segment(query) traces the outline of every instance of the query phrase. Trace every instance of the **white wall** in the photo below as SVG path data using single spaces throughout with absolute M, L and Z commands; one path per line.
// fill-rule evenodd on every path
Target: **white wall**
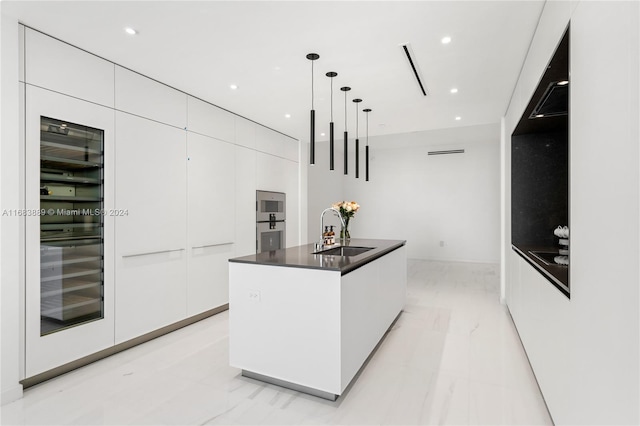
M 342 152 L 336 155 L 337 171 L 330 174 L 324 162 L 310 169 L 309 202 L 310 233 L 319 234 L 318 216 L 322 208 L 342 199 L 357 201 L 362 207 L 350 224 L 352 237 L 392 239 L 407 239 L 408 258 L 484 262 L 499 262 L 500 198 L 500 185 L 499 124 L 455 128 L 373 137 L 369 137 L 370 151 L 370 182 L 364 180 L 364 144 L 361 140 L 361 154 L 360 179 L 354 179 L 354 152 L 349 153 L 349 175 L 345 177 L 342 172 Z M 465 149 L 465 154 L 437 155 L 429 156 L 427 151 Z M 327 155 L 323 147 L 320 155 Z
M 1 403 L 5 404 L 22 396 L 22 387 L 18 382 L 21 369 L 21 346 L 20 333 L 22 324 L 20 320 L 21 304 L 21 285 L 23 276 L 20 271 L 20 248 L 24 247 L 20 238 L 21 220 L 16 216 L 1 215 L 0 220 L 0 279 L 1 327 L 0 343 L 1 363 L 0 375 L 1 379 Z M 0 67 L 0 90 L 2 94 L 0 106 L 1 133 L 0 156 L 0 211 L 20 208 L 20 187 L 17 183 L 23 180 L 18 178 L 22 171 L 20 164 L 19 95 L 19 82 L 18 25 L 17 21 L 3 14 L 1 18 L 0 31 L 0 48 L 2 52 Z
M 307 169 L 307 226 L 308 242 L 313 243 L 317 242 L 321 239 L 320 226 L 320 215 L 323 210 L 329 207 L 334 203 L 343 200 L 347 195 L 344 190 L 343 157 L 343 138 L 336 133 L 335 145 L 335 171 L 329 171 L 329 142 L 316 142 L 315 165 L 309 165 L 309 144 L 307 144 L 306 158 L 302 158 Z M 340 220 L 328 212 L 325 216 L 325 225 L 336 225 L 335 230 L 338 234 Z
M 640 424 L 640 352 L 639 231 L 640 177 L 639 124 L 639 40 L 640 4 L 635 2 L 594 1 L 568 2 L 547 2 L 505 120 L 505 204 L 506 300 L 551 413 L 556 424 Z M 570 206 L 571 254 L 570 277 L 571 299 L 567 299 L 528 264 L 510 251 L 510 136 L 569 22 L 571 26 L 570 51 Z M 620 225 L 621 232 L 611 232 L 611 223 Z M 603 83 L 616 81 L 617 91 Z

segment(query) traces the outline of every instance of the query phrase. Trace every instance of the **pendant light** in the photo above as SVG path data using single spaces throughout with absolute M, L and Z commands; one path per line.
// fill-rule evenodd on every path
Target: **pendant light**
M 344 174 L 347 175 L 348 173 L 348 142 L 347 119 L 347 92 L 351 90 L 351 88 L 346 86 L 339 89 L 345 93 L 345 120 L 344 143 Z
M 356 116 L 356 128 L 355 151 L 355 177 L 359 179 L 359 123 L 358 116 L 359 118 L 358 109 L 358 104 L 363 100 L 358 98 L 353 100 L 355 104 Z
M 365 159 L 365 180 L 369 182 L 369 120 L 368 116 L 371 111 L 373 110 L 370 109 L 365 109 L 362 111 L 366 113 L 366 138 Z
M 326 72 L 326 76 L 330 78 L 331 82 L 331 95 L 330 118 L 330 127 L 329 131 L 330 135 L 329 148 L 330 146 L 330 160 L 329 158 L 330 166 L 330 170 L 333 171 L 334 169 L 334 133 L 333 110 L 333 77 L 339 75 L 335 72 Z
M 311 100 L 310 123 L 310 164 L 313 165 L 315 164 L 315 120 L 314 99 L 313 80 L 314 76 L 313 69 L 313 61 L 319 59 L 319 55 L 316 53 L 310 53 L 305 56 L 311 61 Z

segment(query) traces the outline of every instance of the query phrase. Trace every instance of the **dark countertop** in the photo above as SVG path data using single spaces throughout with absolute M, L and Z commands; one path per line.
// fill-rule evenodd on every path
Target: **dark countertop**
M 315 244 L 310 244 L 278 250 L 229 259 L 229 262 L 301 268 L 340 271 L 344 275 L 406 244 L 405 240 L 352 239 L 343 246 L 360 247 L 373 247 L 373 249 L 359 255 L 347 257 L 317 254 L 313 254 L 315 250 Z M 323 249 L 339 247 L 340 243 Z
M 569 265 L 563 265 L 547 264 L 529 252 L 544 252 L 558 254 L 558 247 L 543 247 L 518 245 L 512 244 L 512 249 L 536 269 L 549 281 L 564 294 L 569 297 Z

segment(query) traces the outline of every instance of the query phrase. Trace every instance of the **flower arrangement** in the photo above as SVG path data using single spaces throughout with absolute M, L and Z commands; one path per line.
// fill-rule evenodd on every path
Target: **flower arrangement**
M 341 239 L 350 239 L 350 234 L 348 228 L 350 219 L 354 216 L 357 211 L 359 210 L 360 206 L 357 202 L 353 201 L 347 202 L 342 200 L 342 202 L 333 203 L 332 207 L 338 210 L 341 216 L 344 221 L 344 225 L 341 229 L 340 236 Z

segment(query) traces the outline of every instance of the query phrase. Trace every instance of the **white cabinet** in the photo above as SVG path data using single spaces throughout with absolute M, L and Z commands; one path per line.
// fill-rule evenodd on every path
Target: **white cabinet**
M 31 29 L 27 28 L 25 32 L 25 75 L 26 83 L 37 86 L 110 107 L 114 107 L 114 64 L 89 53 L 57 40 Z
M 262 152 L 271 154 L 280 157 L 284 157 L 285 153 L 285 147 L 282 141 L 282 135 L 270 129 L 263 126 L 256 126 L 255 136 L 256 140 L 256 149 Z
M 256 145 L 256 127 L 259 126 L 255 123 L 242 117 L 236 116 L 235 119 L 235 127 L 236 131 L 235 136 L 235 143 L 248 148 L 255 149 Z
M 187 98 L 186 94 L 149 78 L 119 66 L 115 66 L 115 109 L 130 113 L 184 129 L 187 121 Z
M 235 256 L 245 256 L 256 252 L 256 151 L 238 146 L 236 146 L 235 151 L 236 155 L 235 162 L 235 196 L 236 239 Z
M 235 142 L 235 115 L 223 109 L 190 96 L 188 96 L 188 120 L 187 127 L 189 131 L 212 137 L 229 142 Z
M 28 212 L 47 211 L 45 215 L 29 214 L 25 219 L 26 286 L 25 291 L 25 371 L 27 378 L 112 346 L 114 342 L 114 260 L 113 255 L 114 219 L 109 215 L 99 218 L 93 210 L 102 199 L 103 210 L 108 211 L 114 207 L 114 117 L 113 110 L 88 102 L 32 86 L 26 86 L 26 129 L 25 206 Z M 95 193 L 95 185 L 100 184 L 100 178 L 95 175 L 80 177 L 88 167 L 87 154 L 97 163 L 103 162 L 102 195 Z M 98 144 L 88 149 L 82 129 L 89 126 L 92 133 L 102 134 L 102 153 Z M 99 232 L 95 232 L 95 224 L 102 219 L 102 243 L 97 243 Z M 91 322 L 82 322 L 87 309 L 91 309 Z M 60 126 L 45 123 L 54 121 L 63 122 Z M 45 179 L 50 183 L 43 188 L 40 183 Z M 90 207 L 86 206 L 86 200 L 97 203 Z M 70 313 L 81 311 L 79 315 L 69 318 Z M 92 238 L 91 244 L 87 244 L 87 235 Z M 103 272 L 101 287 L 99 281 L 100 272 Z M 103 299 L 100 307 L 100 291 Z
M 261 152 L 256 152 L 256 177 L 257 189 L 261 190 L 279 192 L 286 192 L 287 182 L 287 178 L 286 170 L 287 160 Z M 289 202 L 287 198 L 287 209 Z M 287 210 L 287 220 L 289 215 Z
M 281 142 L 284 148 L 284 158 L 295 162 L 299 162 L 299 146 L 300 142 L 298 140 L 282 135 L 281 136 Z
M 401 247 L 344 275 L 339 270 L 313 269 L 229 262 L 231 308 L 229 315 L 229 360 L 231 366 L 262 375 L 262 380 L 276 379 L 334 395 L 342 394 L 404 306 L 406 295 L 406 249 Z M 309 245 L 298 248 L 301 250 L 312 250 Z
M 127 213 L 116 218 L 116 344 L 186 318 L 186 238 L 187 232 L 186 197 L 186 131 L 121 112 L 116 112 L 116 209 Z
M 286 193 L 286 247 L 294 246 L 299 244 L 299 184 L 298 163 L 283 158 L 258 152 L 257 151 L 256 178 L 257 189 L 262 190 Z
M 262 152 L 267 153 L 293 161 L 298 161 L 299 142 L 292 138 L 263 126 L 257 125 L 255 129 L 255 149 Z
M 188 160 L 187 164 L 188 198 L 188 310 L 187 315 L 191 316 L 228 303 L 228 285 L 227 260 L 234 255 L 235 225 L 235 147 L 231 144 L 190 132 L 187 137 Z

